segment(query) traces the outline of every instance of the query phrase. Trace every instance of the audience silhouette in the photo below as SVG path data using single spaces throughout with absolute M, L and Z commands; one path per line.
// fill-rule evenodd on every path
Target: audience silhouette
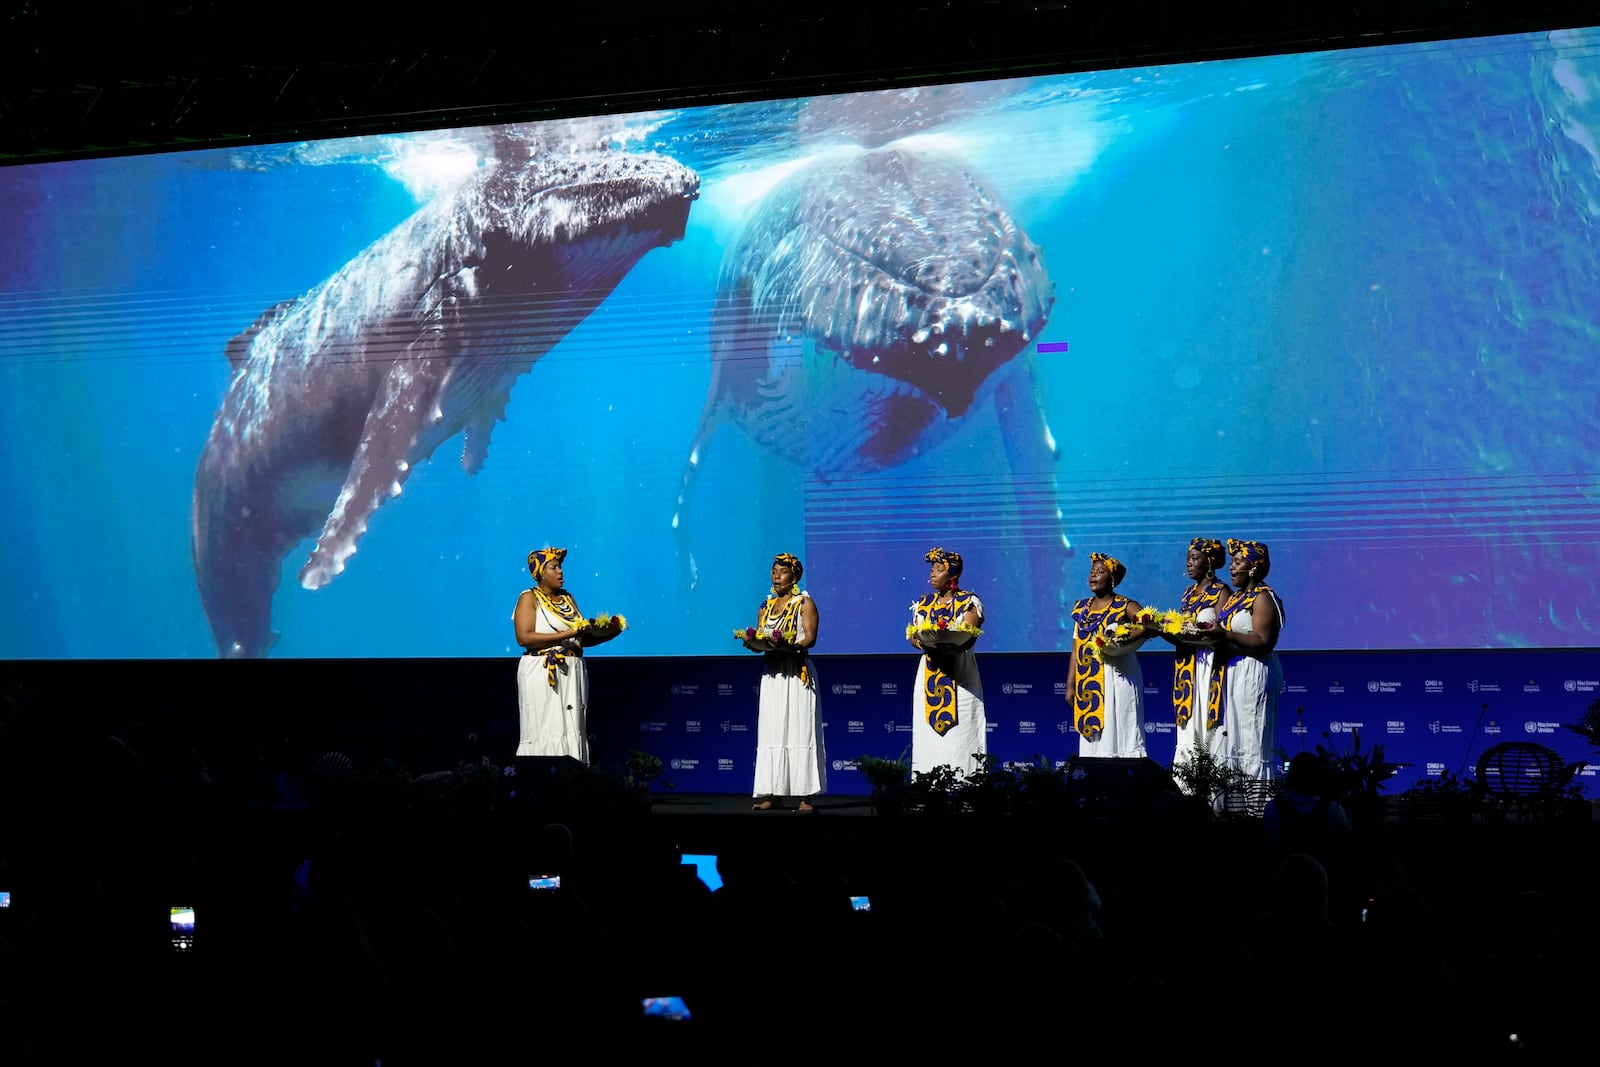
M 1597 939 L 1594 827 L 1490 826 L 1466 837 L 1390 823 L 1371 841 L 1354 836 L 1300 763 L 1268 819 L 1181 823 L 1075 823 L 948 816 L 770 821 L 732 815 L 698 820 L 660 814 L 588 770 L 562 788 L 513 795 L 512 778 L 482 757 L 424 776 L 284 738 L 263 737 L 257 755 L 207 751 L 162 715 L 106 730 L 67 716 L 22 715 L 11 702 L 0 736 L 0 887 L 11 895 L 0 917 L 0 1062 L 25 1066 L 149 1052 L 167 1063 L 479 1063 L 585 1046 L 623 1052 L 771 1048 L 763 1060 L 858 1054 L 880 1042 L 911 1054 L 1144 1048 L 1165 1055 L 1211 1055 L 1247 1047 L 1355 1056 L 1379 1042 L 1389 1056 L 1465 1054 L 1490 1062 L 1557 1056 L 1586 1034 L 1584 993 Z M 722 886 L 713 892 L 682 859 L 684 851 L 715 853 Z M 168 912 L 178 904 L 195 909 L 193 945 L 175 945 Z M 690 1018 L 645 1014 L 646 999 L 681 997 Z

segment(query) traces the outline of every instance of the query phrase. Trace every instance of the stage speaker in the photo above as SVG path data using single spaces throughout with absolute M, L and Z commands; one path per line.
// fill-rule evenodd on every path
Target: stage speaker
M 1066 788 L 1073 807 L 1082 814 L 1105 818 L 1145 814 L 1156 798 L 1177 790 L 1169 771 L 1148 757 L 1132 758 L 1073 758 L 1069 760 L 1066 773 Z

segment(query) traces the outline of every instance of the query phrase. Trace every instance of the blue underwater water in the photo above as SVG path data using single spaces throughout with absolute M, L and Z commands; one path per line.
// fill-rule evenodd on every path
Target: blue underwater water
M 731 629 L 750 622 L 776 551 L 800 554 L 822 617 L 820 652 L 896 652 L 932 546 L 958 550 L 987 610 L 984 647 L 1001 652 L 1058 650 L 1094 550 L 1127 564 L 1122 591 L 1154 607 L 1176 607 L 1192 536 L 1268 541 L 1286 613 L 1284 648 L 1593 647 L 1600 614 L 1600 426 L 1589 373 L 1600 338 L 1600 31 L 1576 31 L 693 109 L 552 125 L 549 136 L 597 136 L 616 151 L 660 153 L 696 171 L 701 185 L 682 239 L 646 252 L 600 305 L 517 380 L 476 475 L 461 469 L 461 437 L 446 441 L 374 512 L 343 572 L 314 591 L 298 581 L 320 522 L 285 557 L 270 605 L 275 657 L 491 656 L 516 652 L 509 620 L 533 547 L 567 546 L 566 583 L 586 613 L 622 612 L 630 630 L 598 654 L 701 655 L 734 652 Z M 273 305 L 305 295 L 485 161 L 491 137 L 468 130 L 4 168 L 0 173 L 0 493 L 0 658 L 200 658 L 219 654 L 197 587 L 192 522 L 197 469 L 230 380 L 228 344 Z M 786 459 L 728 417 L 705 418 L 717 343 L 712 321 L 725 255 L 787 172 L 885 145 L 961 164 L 1038 247 L 1055 293 L 1045 326 L 981 387 L 973 407 L 883 470 Z M 295 471 L 244 523 L 304 495 L 332 497 L 343 470 Z M 841 402 L 811 417 L 804 432 L 849 442 L 867 415 Z M 905 215 L 938 234 L 941 207 L 908 202 Z

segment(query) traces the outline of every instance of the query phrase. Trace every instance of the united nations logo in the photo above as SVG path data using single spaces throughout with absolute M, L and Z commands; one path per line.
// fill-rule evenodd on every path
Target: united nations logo
M 677 685 L 673 685 L 669 687 L 669 693 L 674 696 L 681 695 L 681 686 Z
M 670 762 L 671 769 L 680 770 L 681 769 L 681 760 L 677 758 L 673 758 Z
M 1156 725 L 1152 722 L 1148 721 L 1144 723 L 1144 731 L 1148 734 L 1153 734 L 1156 730 Z
M 1568 692 L 1575 692 L 1577 688 L 1577 684 L 1575 680 L 1569 679 L 1563 682 L 1563 688 Z
M 1009 683 L 1002 683 L 1001 688 L 1002 693 L 1009 696 L 1012 692 L 1012 685 Z
M 1334 721 L 1329 723 L 1329 729 L 1330 733 L 1342 733 L 1345 729 L 1345 724 L 1341 721 Z
M 831 686 L 831 692 L 835 695 L 840 695 L 843 691 L 841 684 L 836 683 Z
M 1524 726 L 1525 732 L 1529 734 L 1536 734 L 1538 730 L 1538 724 L 1534 721 L 1525 721 Z
M 1380 687 L 1378 681 L 1369 681 L 1367 684 L 1367 690 L 1374 693 L 1378 692 Z

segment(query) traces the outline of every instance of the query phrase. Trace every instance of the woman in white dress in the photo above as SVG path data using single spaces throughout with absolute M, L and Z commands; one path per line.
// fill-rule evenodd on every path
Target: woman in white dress
M 536 585 L 520 594 L 513 616 L 517 644 L 525 648 L 517 673 L 520 735 L 516 756 L 570 756 L 588 765 L 590 758 L 587 718 L 588 681 L 580 632 L 583 617 L 573 597 L 563 587 L 563 563 L 568 549 L 546 548 L 529 553 L 528 566 Z
M 1222 673 L 1223 743 L 1221 757 L 1251 780 L 1266 782 L 1279 777 L 1275 752 L 1277 706 L 1283 671 L 1275 651 L 1284 617 L 1282 599 L 1264 582 L 1271 564 L 1265 543 L 1229 539 L 1230 575 L 1236 590 L 1220 609 L 1218 621 L 1225 633 L 1225 644 L 1217 647 L 1218 667 Z
M 986 721 L 982 689 L 973 645 L 984 622 L 983 604 L 973 592 L 960 588 L 959 581 L 964 566 L 961 554 L 936 547 L 924 555 L 930 567 L 929 582 L 934 591 L 911 605 L 912 622 L 907 634 L 911 644 L 921 652 L 913 701 L 912 772 L 925 773 L 946 765 L 965 776 L 977 772 L 980 757 L 986 753 Z
M 1219 735 L 1214 735 L 1221 722 L 1221 687 L 1212 685 L 1215 650 L 1211 645 L 1188 642 L 1181 636 L 1168 636 L 1167 640 L 1176 646 L 1173 686 L 1174 717 L 1177 729 L 1174 765 L 1189 765 L 1197 752 L 1209 750 L 1216 756 Z M 1222 604 L 1232 593 L 1232 589 L 1215 577 L 1215 571 L 1228 561 L 1222 543 L 1214 539 L 1194 538 L 1189 545 L 1186 557 L 1186 570 L 1191 582 L 1180 598 L 1178 610 L 1203 622 L 1215 623 Z
M 798 586 L 804 567 L 795 555 L 782 552 L 775 557 L 771 571 L 771 593 L 758 608 L 756 630 L 771 636 L 765 641 L 745 645 L 763 653 L 763 671 L 759 689 L 756 760 L 753 809 L 762 811 L 782 809 L 786 797 L 798 798 L 796 812 L 813 813 L 811 799 L 826 789 L 826 759 L 815 666 L 808 655 L 818 636 L 819 614 L 814 600 Z
M 1113 643 L 1112 630 L 1121 623 L 1135 624 L 1142 605 L 1113 591 L 1127 573 L 1124 564 L 1110 556 L 1092 552 L 1088 581 L 1092 596 L 1076 602 L 1072 611 L 1073 629 L 1066 698 L 1072 710 L 1074 727 L 1079 736 L 1079 756 L 1098 758 L 1146 756 L 1142 694 L 1142 673 L 1134 648 L 1145 631 L 1136 627 L 1125 644 Z

